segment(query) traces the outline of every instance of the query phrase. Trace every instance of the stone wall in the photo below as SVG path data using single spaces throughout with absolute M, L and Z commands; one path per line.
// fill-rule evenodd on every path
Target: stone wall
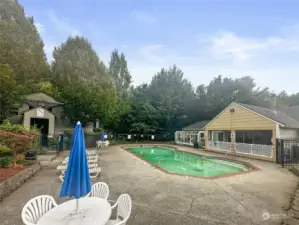
M 298 186 L 296 191 L 292 200 L 290 209 L 287 212 L 287 216 L 284 220 L 283 218 L 283 225 L 298 225 L 299 223 L 299 186 Z M 297 168 L 292 168 L 291 171 L 298 176 L 299 176 L 299 169 Z
M 15 190 L 20 187 L 23 183 L 33 176 L 35 173 L 39 171 L 41 167 L 39 162 L 23 170 L 19 173 L 13 176 L 6 179 L 0 183 L 0 200 L 1 202 L 3 198 L 9 195 Z

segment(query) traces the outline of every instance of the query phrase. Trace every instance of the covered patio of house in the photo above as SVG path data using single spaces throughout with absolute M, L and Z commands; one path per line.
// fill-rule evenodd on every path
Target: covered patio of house
M 200 143 L 202 143 L 202 141 L 204 137 L 204 131 L 176 131 L 175 134 L 175 143 L 180 145 L 184 145 L 193 146 L 195 142 Z
M 204 121 L 199 121 L 188 126 L 183 128 L 182 131 L 176 131 L 175 134 L 175 143 L 181 145 L 193 146 L 197 142 L 199 146 L 203 146 L 204 144 L 204 126 L 210 122 L 206 120 Z
M 208 138 L 207 145 L 208 149 L 213 150 L 221 151 L 232 154 L 243 154 L 252 156 L 263 157 L 271 159 L 273 158 L 273 142 L 272 144 L 273 132 L 270 130 L 246 130 L 224 131 L 220 131 L 208 130 Z
M 280 124 L 256 111 L 258 110 L 262 110 L 266 111 L 266 109 L 260 107 L 250 106 L 238 103 L 232 103 L 212 120 L 212 121 L 205 126 L 205 134 L 206 142 L 205 149 L 207 150 L 221 152 L 227 154 L 237 155 L 255 158 L 269 161 L 276 162 L 276 141 Z M 266 112 L 273 113 L 270 109 Z

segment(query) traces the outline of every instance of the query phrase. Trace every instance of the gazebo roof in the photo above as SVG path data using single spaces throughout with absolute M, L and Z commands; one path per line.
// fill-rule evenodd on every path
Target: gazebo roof
M 53 98 L 46 94 L 39 92 L 40 93 L 36 93 L 30 94 L 26 96 L 24 101 L 28 104 L 33 107 L 37 107 L 42 106 L 46 108 L 51 108 L 57 106 L 62 105 L 64 104 L 57 101 Z

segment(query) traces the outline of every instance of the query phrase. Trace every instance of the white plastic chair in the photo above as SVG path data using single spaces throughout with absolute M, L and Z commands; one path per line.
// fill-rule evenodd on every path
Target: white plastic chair
M 100 148 L 102 146 L 103 142 L 99 140 L 99 141 L 96 142 L 97 149 L 98 148 Z
M 112 207 L 113 210 L 117 205 L 117 218 L 114 220 L 110 220 L 105 224 L 108 225 L 125 225 L 130 216 L 132 207 L 132 202 L 131 197 L 127 194 L 121 194 L 114 205 Z
M 52 196 L 45 195 L 41 195 L 34 198 L 28 201 L 23 208 L 21 214 L 22 220 L 25 225 L 32 225 L 36 224 L 39 219 L 50 210 L 58 205 L 56 203 Z
M 97 197 L 107 200 L 109 195 L 109 188 L 107 184 L 103 182 L 98 182 L 94 184 L 93 183 L 91 190 L 91 191 L 87 196 L 93 197 Z
M 111 143 L 107 140 L 103 143 L 104 145 L 104 147 L 108 148 L 110 144 Z

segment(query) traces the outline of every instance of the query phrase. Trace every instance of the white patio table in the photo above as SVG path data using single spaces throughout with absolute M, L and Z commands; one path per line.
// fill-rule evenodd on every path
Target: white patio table
M 79 199 L 79 212 L 77 215 L 75 214 L 76 208 L 76 199 L 65 202 L 57 206 L 49 211 L 43 216 L 40 219 L 37 223 L 37 225 L 102 225 L 106 224 L 109 219 L 111 215 L 111 205 L 107 200 L 99 198 L 93 197 L 84 197 Z

